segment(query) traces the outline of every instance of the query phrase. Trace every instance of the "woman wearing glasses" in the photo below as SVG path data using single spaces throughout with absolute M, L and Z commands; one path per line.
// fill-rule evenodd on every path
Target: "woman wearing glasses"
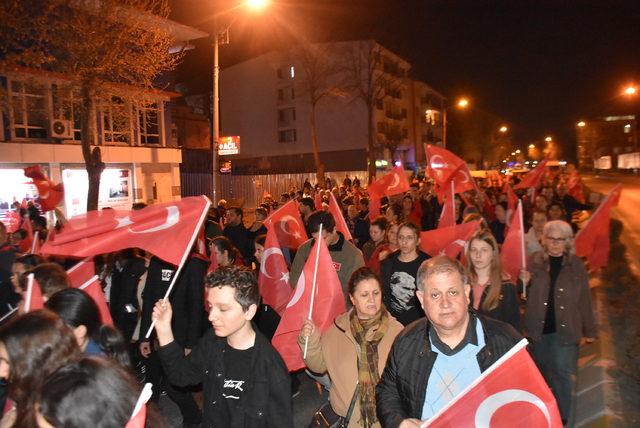
M 529 265 L 530 278 L 528 282 L 525 321 L 525 335 L 531 339 L 534 358 L 544 377 L 551 388 L 557 401 L 563 423 L 567 422 L 570 418 L 571 401 L 577 366 L 578 346 L 583 336 L 588 343 L 594 342 L 596 335 L 596 329 L 587 273 L 583 261 L 574 254 L 573 233 L 571 226 L 563 220 L 555 220 L 546 223 L 543 230 L 542 241 L 543 250 L 532 254 Z

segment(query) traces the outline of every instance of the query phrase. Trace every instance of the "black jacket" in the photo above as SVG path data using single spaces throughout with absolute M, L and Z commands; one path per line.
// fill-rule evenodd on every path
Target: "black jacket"
M 172 327 L 175 340 L 181 345 L 186 348 L 193 348 L 198 342 L 203 334 L 204 322 L 206 316 L 204 306 L 204 280 L 209 262 L 196 256 L 191 256 L 187 261 L 173 290 L 170 299 L 173 311 Z
M 155 336 L 155 331 L 153 331 L 149 339 L 145 339 L 144 336 L 151 324 L 151 320 L 153 308 L 157 301 L 163 298 L 171 282 L 176 270 L 175 266 L 160 259 L 154 256 L 150 261 L 147 272 L 147 276 L 142 296 L 143 303 L 140 327 L 140 341 L 151 341 Z
M 520 314 L 519 307 L 520 303 L 517 294 L 517 289 L 515 285 L 509 282 L 503 282 L 501 285 L 501 290 L 498 304 L 494 309 L 487 311 L 483 310 L 482 305 L 486 298 L 489 287 L 486 287 L 480 300 L 480 305 L 478 309 L 478 312 L 488 317 L 510 324 L 516 331 L 520 331 Z M 473 303 L 473 288 L 470 295 L 470 299 Z
M 223 235 L 229 239 L 232 243 L 240 252 L 242 256 L 245 261 L 250 260 L 253 255 L 251 253 L 251 245 L 249 235 L 249 231 L 242 222 L 238 225 L 233 225 L 229 224 L 225 225 L 223 231 Z
M 431 349 L 428 330 L 431 326 L 425 317 L 409 325 L 397 336 L 388 358 L 382 377 L 376 388 L 377 415 L 383 427 L 396 428 L 404 419 L 411 418 L 421 419 L 428 380 L 437 356 Z M 517 332 L 508 324 L 472 313 L 481 322 L 484 333 L 486 344 L 477 355 L 478 364 L 482 373 L 487 369 L 518 342 L 521 338 Z
M 255 347 L 251 364 L 251 381 L 230 420 L 215 420 L 214 406 L 226 406 L 225 400 L 222 396 L 222 386 L 225 370 L 224 366 L 225 338 L 216 337 L 213 330 L 209 330 L 186 358 L 182 349 L 175 341 L 158 349 L 158 354 L 170 382 L 178 386 L 185 386 L 203 383 L 203 428 L 217 427 L 240 428 L 264 428 L 268 427 L 289 428 L 293 427 L 291 396 L 290 377 L 280 356 L 261 333 L 256 331 Z
M 122 269 L 114 268 L 112 272 L 112 278 L 109 304 L 112 317 L 117 325 L 116 319 L 129 314 L 126 310 L 126 305 L 130 304 L 139 311 L 140 307 L 137 296 L 138 285 L 141 277 L 146 270 L 144 258 L 135 256 L 125 260 Z

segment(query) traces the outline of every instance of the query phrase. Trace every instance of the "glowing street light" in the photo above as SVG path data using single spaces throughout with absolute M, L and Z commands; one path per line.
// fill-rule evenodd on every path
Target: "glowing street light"
M 515 152 L 516 154 L 520 154 L 521 152 L 520 148 L 519 150 L 518 148 Z
M 551 136 L 548 136 L 545 138 L 545 142 L 551 142 L 553 140 Z
M 258 10 L 264 8 L 268 4 L 268 0 L 247 0 L 246 5 L 250 8 L 256 10 Z
M 579 121 L 577 124 L 578 127 L 585 127 L 586 125 L 587 124 L 583 121 Z
M 460 98 L 457 102 L 457 107 L 461 109 L 466 109 L 469 105 L 469 100 L 466 98 Z
M 623 90 L 624 94 L 628 96 L 632 96 L 636 95 L 638 91 L 637 87 L 633 85 L 629 85 Z
M 502 133 L 506 133 L 508 131 L 508 127 L 503 125 L 503 127 L 502 125 L 499 129 L 499 131 Z
M 530 149 L 534 149 L 537 147 L 533 144 L 531 144 L 527 147 Z
M 515 152 L 511 152 L 511 156 L 515 156 L 516 153 Z

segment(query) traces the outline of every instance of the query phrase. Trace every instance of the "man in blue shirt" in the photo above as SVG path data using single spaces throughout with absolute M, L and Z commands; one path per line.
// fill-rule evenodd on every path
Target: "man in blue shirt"
M 468 386 L 521 339 L 518 333 L 508 324 L 479 315 L 469 310 L 469 301 L 470 286 L 465 268 L 456 260 L 443 256 L 438 256 L 424 262 L 418 270 L 416 294 L 427 316 L 407 326 L 396 339 L 376 391 L 378 417 L 384 427 L 417 428 L 426 420 L 432 417 Z

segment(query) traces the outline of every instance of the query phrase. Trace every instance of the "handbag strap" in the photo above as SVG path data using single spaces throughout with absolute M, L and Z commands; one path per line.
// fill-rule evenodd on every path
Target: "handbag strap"
M 360 383 L 357 383 L 346 415 L 344 419 L 343 427 L 344 426 L 345 427 L 348 425 L 354 410 L 355 404 L 359 391 L 360 387 Z

